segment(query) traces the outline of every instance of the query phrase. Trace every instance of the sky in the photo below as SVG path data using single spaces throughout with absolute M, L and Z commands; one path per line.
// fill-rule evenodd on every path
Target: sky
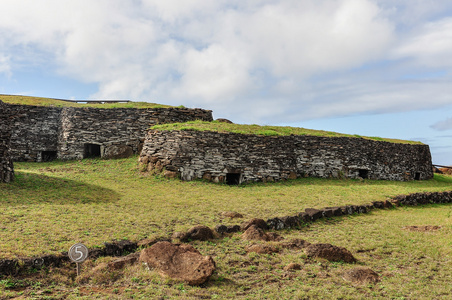
M 69 99 L 124 99 L 211 109 L 215 118 L 226 118 L 240 124 L 280 125 L 334 131 L 343 133 L 421 141 L 431 146 L 433 164 L 452 165 L 452 1 L 446 0 L 126 0 L 0 0 L 0 93 Z

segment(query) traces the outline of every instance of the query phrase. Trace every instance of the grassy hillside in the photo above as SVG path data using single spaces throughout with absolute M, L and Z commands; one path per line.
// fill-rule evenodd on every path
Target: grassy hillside
M 204 255 L 212 255 L 217 264 L 217 272 L 204 287 L 192 287 L 166 279 L 140 265 L 131 266 L 123 270 L 92 273 L 91 268 L 114 259 L 109 257 L 85 262 L 82 266 L 82 276 L 76 280 L 74 264 L 48 269 L 18 277 L 0 277 L 0 298 L 33 297 L 45 294 L 48 299 L 107 299 L 153 298 L 186 299 L 289 299 L 322 298 L 365 299 L 373 297 L 399 299 L 438 299 L 452 293 L 450 283 L 452 248 L 452 204 L 379 210 L 365 215 L 338 217 L 321 221 L 299 229 L 279 232 L 287 240 L 294 238 L 304 239 L 312 243 L 329 243 L 349 249 L 360 262 L 356 264 L 333 263 L 308 259 L 302 250 L 286 249 L 274 244 L 280 251 L 275 254 L 246 254 L 245 247 L 253 243 L 241 239 L 239 233 L 226 238 L 205 242 L 190 242 Z M 137 171 L 137 157 L 106 161 L 94 159 L 80 161 L 39 163 L 15 163 L 17 180 L 11 184 L 0 184 L 0 259 L 56 253 L 67 250 L 74 242 L 82 242 L 91 247 L 102 246 L 103 242 L 119 239 L 139 240 L 146 237 L 169 236 L 176 231 L 183 231 L 199 223 L 212 227 L 218 224 L 238 224 L 253 217 L 266 218 L 295 214 L 309 207 L 319 208 L 327 206 L 368 203 L 400 194 L 429 191 L 451 190 L 452 177 L 437 175 L 433 180 L 405 182 L 315 179 L 311 178 L 268 184 L 263 183 L 231 186 L 200 181 L 185 182 L 144 175 Z M 343 280 L 343 273 L 356 266 L 370 267 L 380 275 L 381 283 L 360 285 Z M 411 225 L 431 225 L 442 226 L 440 230 L 433 232 L 411 232 L 403 229 Z M 222 217 L 222 211 L 238 211 L 245 218 L 231 219 Z M 302 264 L 302 270 L 292 272 L 282 270 L 289 262 Z
M 216 121 L 212 122 L 194 121 L 184 123 L 162 124 L 153 126 L 152 129 L 165 131 L 180 130 L 212 131 L 214 132 L 248 134 L 267 136 L 278 136 L 301 135 L 332 137 L 341 137 L 362 138 L 379 141 L 383 141 L 395 143 L 416 144 L 423 144 L 420 142 L 403 140 L 387 139 L 376 137 L 365 137 L 357 135 L 344 134 L 335 132 L 308 129 L 296 127 L 282 126 L 272 126 L 248 125 L 224 123 Z
M 76 103 L 65 101 L 58 99 L 46 98 L 29 96 L 13 95 L 0 95 L 0 100 L 6 103 L 15 104 L 28 105 L 43 106 L 66 107 L 82 107 L 105 108 L 166 108 L 172 106 L 153 103 L 143 102 L 114 103 L 94 104 L 84 104 Z

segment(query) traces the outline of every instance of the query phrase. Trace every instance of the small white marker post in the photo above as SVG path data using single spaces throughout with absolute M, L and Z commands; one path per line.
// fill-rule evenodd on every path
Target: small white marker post
M 78 277 L 80 272 L 80 268 L 79 264 L 86 260 L 88 256 L 89 251 L 87 247 L 80 243 L 79 243 L 72 245 L 68 252 L 68 255 L 71 261 L 76 263 L 77 273 Z

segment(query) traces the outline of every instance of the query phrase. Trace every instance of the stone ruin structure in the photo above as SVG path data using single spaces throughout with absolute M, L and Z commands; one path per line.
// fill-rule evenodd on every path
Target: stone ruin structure
M 5 182 L 11 182 L 14 178 L 14 174 L 13 163 L 10 154 L 10 141 L 11 133 L 10 120 L 9 116 L 5 112 L 5 106 L 7 105 L 0 101 L 0 183 Z
M 165 123 L 183 122 L 197 120 L 212 121 L 212 114 L 211 110 L 180 108 L 148 108 L 144 109 L 130 108 L 115 108 L 107 109 L 99 108 L 53 107 L 23 105 L 3 104 L 2 110 L 3 114 L 9 116 L 12 129 L 11 133 L 10 152 L 11 158 L 15 161 L 33 161 L 37 162 L 54 160 L 58 158 L 64 160 L 81 159 L 89 157 L 120 158 L 140 153 L 146 133 L 150 126 Z
M 189 130 L 185 131 L 166 131 L 150 130 L 147 136 L 139 159 L 142 169 L 154 172 L 165 172 L 179 177 L 183 180 L 205 179 L 210 181 L 234 184 L 250 181 L 276 181 L 304 177 L 370 179 L 405 181 L 412 180 L 424 180 L 433 178 L 431 155 L 428 145 L 394 143 L 360 138 L 304 136 L 299 135 L 283 136 L 264 136 Z

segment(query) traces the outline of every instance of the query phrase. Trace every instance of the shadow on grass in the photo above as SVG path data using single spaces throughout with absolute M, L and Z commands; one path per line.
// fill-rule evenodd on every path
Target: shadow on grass
M 18 205 L 41 204 L 77 204 L 100 203 L 107 203 L 116 201 L 120 199 L 120 195 L 114 191 L 106 188 L 66 179 L 51 177 L 39 174 L 16 172 L 16 176 L 15 181 L 9 184 L 1 184 L 0 189 L 0 205 Z

